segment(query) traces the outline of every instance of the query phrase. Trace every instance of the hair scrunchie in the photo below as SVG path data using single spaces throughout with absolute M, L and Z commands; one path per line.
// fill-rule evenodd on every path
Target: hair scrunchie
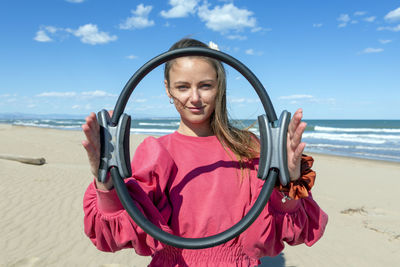
M 311 156 L 308 156 L 303 154 L 301 160 L 301 174 L 300 178 L 295 181 L 291 181 L 290 183 L 285 186 L 283 186 L 280 184 L 276 186 L 278 190 L 285 193 L 291 199 L 297 200 L 302 198 L 306 198 L 309 196 L 309 192 L 313 186 L 316 178 L 316 173 L 311 168 L 313 164 L 314 160 Z

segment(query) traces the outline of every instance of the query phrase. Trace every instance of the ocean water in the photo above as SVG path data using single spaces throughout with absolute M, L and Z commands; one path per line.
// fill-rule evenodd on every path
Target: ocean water
M 303 141 L 307 143 L 306 151 L 321 153 L 381 160 L 400 162 L 400 120 L 309 120 L 306 131 L 303 136 Z
M 370 159 L 400 162 L 400 120 L 306 120 L 307 127 L 303 136 L 303 140 L 306 144 L 306 152 L 311 152 Z M 179 119 L 133 119 L 131 125 L 131 134 L 146 134 L 159 136 L 172 133 L 179 127 Z M 84 120 L 82 119 L 0 119 L 0 123 L 29 126 L 61 129 L 64 130 L 80 130 Z M 250 127 L 250 130 L 259 136 L 259 129 L 255 120 L 232 121 L 237 127 Z

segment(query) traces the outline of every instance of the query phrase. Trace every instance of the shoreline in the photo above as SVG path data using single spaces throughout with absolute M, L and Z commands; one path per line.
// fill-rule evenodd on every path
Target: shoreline
M 305 153 L 313 156 L 324 157 L 336 158 L 352 160 L 352 159 L 361 161 L 370 162 L 382 162 L 382 163 L 396 166 L 400 166 L 400 162 L 396 161 L 385 160 L 381 159 L 374 159 L 358 157 L 347 156 L 334 154 L 325 153 L 311 152 L 309 152 Z
M 2 183 L 0 190 L 0 205 L 2 212 L 0 223 L 0 234 L 4 242 L 0 242 L 0 266 L 107 266 L 146 266 L 150 261 L 150 257 L 139 256 L 131 249 L 106 254 L 96 249 L 84 233 L 82 203 L 84 192 L 92 180 L 86 154 L 81 144 L 85 134 L 81 131 L 71 131 L 25 126 L 0 125 L 0 153 L 15 154 L 33 157 L 44 157 L 47 163 L 40 166 L 25 164 L 14 161 L 0 159 L 0 176 Z M 400 211 L 397 188 L 400 187 L 400 165 L 389 162 L 310 153 L 315 159 L 313 168 L 317 173 L 316 185 L 312 189 L 313 198 L 330 217 L 324 236 L 312 248 L 304 245 L 292 246 L 286 245 L 284 251 L 276 257 L 262 259 L 262 266 L 295 266 L 299 267 L 322 266 L 393 266 L 400 261 Z M 136 134 L 131 140 L 130 147 L 131 155 L 147 135 Z
M 350 155 L 343 155 L 332 153 L 327 153 L 313 152 L 307 151 L 307 143 L 306 145 L 306 149 L 305 154 L 314 155 L 324 156 L 335 157 L 353 159 L 369 161 L 385 162 L 384 163 L 399 165 L 400 161 L 382 159 L 372 158 L 362 157 L 358 157 Z M 10 127 L 32 128 L 37 128 L 46 130 L 46 129 L 73 132 L 82 132 L 82 130 L 80 129 L 62 129 L 54 127 L 55 128 L 35 126 L 17 125 L 5 123 L 1 123 L 0 121 L 0 128 L 9 126 Z M 149 136 L 153 136 L 157 138 L 163 136 L 163 135 L 152 134 L 134 133 L 131 132 L 130 135 L 133 136 L 139 136 L 139 137 L 144 135 Z

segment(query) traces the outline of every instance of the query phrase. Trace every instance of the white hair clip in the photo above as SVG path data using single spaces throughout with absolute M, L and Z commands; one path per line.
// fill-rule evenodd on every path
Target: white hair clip
M 220 51 L 217 44 L 211 41 L 209 41 L 209 45 L 208 43 L 209 48 L 219 51 Z

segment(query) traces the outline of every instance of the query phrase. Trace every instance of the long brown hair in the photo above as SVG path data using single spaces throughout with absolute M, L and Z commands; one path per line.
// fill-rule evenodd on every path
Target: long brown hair
M 223 145 L 227 147 L 238 157 L 240 162 L 246 159 L 251 159 L 259 156 L 259 142 L 257 137 L 252 133 L 246 129 L 239 129 L 230 124 L 226 104 L 227 103 L 226 96 L 226 74 L 225 69 L 221 62 L 212 58 L 204 57 L 204 59 L 212 65 L 216 71 L 218 84 L 218 91 L 216 97 L 216 104 L 215 109 L 210 118 L 210 123 L 211 129 Z M 185 38 L 172 45 L 169 51 L 180 48 L 193 47 L 208 47 L 207 45 L 195 39 Z M 168 91 L 170 82 L 169 73 L 171 68 L 175 60 L 171 60 L 165 64 L 164 77 L 168 84 Z

